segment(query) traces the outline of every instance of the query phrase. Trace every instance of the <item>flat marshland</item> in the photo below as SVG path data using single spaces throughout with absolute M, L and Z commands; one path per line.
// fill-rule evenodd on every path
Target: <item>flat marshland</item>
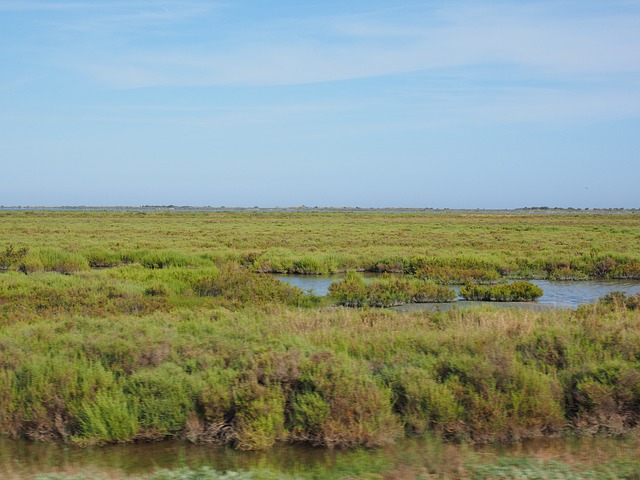
M 22 212 L 0 212 L 0 235 L 5 243 L 29 248 L 31 263 L 26 266 L 35 270 L 73 271 L 133 263 L 149 267 L 184 266 L 205 266 L 223 260 L 231 260 L 264 272 L 321 274 L 348 270 L 395 271 L 417 272 L 448 280 L 463 280 L 476 277 L 492 279 L 504 275 L 561 279 L 594 277 L 640 278 L 640 227 L 637 214 L 619 215 L 576 214 L 522 215 L 459 214 L 313 213 L 243 213 L 51 212 L 26 211 Z
M 570 279 L 611 278 L 640 279 L 640 221 L 633 214 L 599 215 L 591 214 L 519 215 L 398 213 L 237 213 L 51 212 L 27 211 L 0 213 L 0 435 L 90 444 L 181 438 L 198 443 L 228 444 L 240 449 L 265 449 L 279 442 L 304 442 L 327 447 L 374 446 L 394 443 L 398 438 L 434 434 L 446 439 L 479 442 L 571 434 L 632 435 L 640 419 L 640 313 L 638 296 L 612 295 L 595 304 L 570 311 L 494 310 L 491 306 L 446 312 L 401 313 L 377 308 L 347 308 L 335 305 L 335 298 L 318 298 L 277 280 L 270 273 L 323 274 L 350 270 L 405 273 L 407 285 L 494 284 L 507 279 Z M 374 288 L 397 288 L 405 284 L 387 277 Z

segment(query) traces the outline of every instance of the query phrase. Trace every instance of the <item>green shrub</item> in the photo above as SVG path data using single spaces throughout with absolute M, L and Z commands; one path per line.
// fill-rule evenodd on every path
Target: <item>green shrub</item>
M 386 307 L 405 304 L 411 302 L 413 290 L 410 282 L 404 279 L 389 276 L 382 279 L 374 281 L 367 285 L 366 304 L 362 306 L 382 307 Z
M 578 429 L 590 433 L 602 431 L 619 435 L 623 433 L 628 427 L 637 425 L 640 420 L 640 368 L 618 360 L 611 360 L 592 365 L 585 365 L 581 368 L 566 372 L 564 376 L 565 390 L 565 409 L 568 417 Z
M 234 408 L 236 412 L 234 423 L 237 432 L 236 447 L 242 450 L 252 450 L 269 448 L 279 440 L 286 438 L 285 419 L 285 398 L 281 389 L 277 384 L 261 385 L 253 375 L 249 374 L 246 378 L 241 380 L 234 388 Z
M 487 286 L 474 284 L 466 284 L 460 290 L 460 295 L 467 300 L 482 301 L 513 302 L 527 302 L 534 301 L 543 295 L 543 290 L 539 287 L 529 282 L 517 281 L 512 283 Z
M 498 282 L 501 276 L 496 266 L 488 262 L 474 258 L 437 258 L 415 257 L 410 259 L 406 262 L 404 272 L 412 274 L 419 278 L 431 280 L 441 284 L 462 284 L 468 282 L 484 284 L 493 284 Z
M 311 305 L 317 302 L 317 298 L 306 294 L 299 288 L 280 281 L 268 274 L 258 274 L 233 264 L 227 264 L 220 267 L 219 271 L 215 274 L 196 279 L 192 282 L 193 289 L 197 295 L 206 296 L 220 297 L 233 302 L 244 303 L 252 303 L 275 302 L 298 306 Z
M 360 445 L 367 446 L 377 446 L 393 442 L 400 432 L 398 421 L 392 411 L 392 396 L 389 388 L 374 381 L 367 369 L 363 364 L 347 357 L 325 352 L 312 355 L 301 363 L 296 398 L 298 402 L 291 419 L 296 437 L 319 445 L 344 447 Z M 308 415 L 311 405 L 318 409 Z
M 292 405 L 291 420 L 291 429 L 296 437 L 311 438 L 315 438 L 320 434 L 322 425 L 326 422 L 330 413 L 330 407 L 320 394 L 314 391 L 305 391 L 300 393 L 294 394 Z
M 120 442 L 130 441 L 135 437 L 139 429 L 138 417 L 136 408 L 120 388 L 99 391 L 94 398 L 86 399 L 80 409 L 79 433 L 77 440 L 83 443 Z
M 145 296 L 158 297 L 165 297 L 169 295 L 169 291 L 164 283 L 157 282 L 147 287 L 143 292 Z
M 224 423 L 226 419 L 230 416 L 233 406 L 233 396 L 232 388 L 238 374 L 235 370 L 229 369 L 213 368 L 204 372 L 203 380 L 203 387 L 198 401 L 202 408 L 205 421 L 211 423 Z
M 447 287 L 438 285 L 433 282 L 419 279 L 385 275 L 381 278 L 368 283 L 356 272 L 350 271 L 343 280 L 330 284 L 329 293 L 332 299 L 339 305 L 351 307 L 387 307 L 409 303 L 448 302 L 455 300 L 455 292 Z
M 19 271 L 25 274 L 29 274 L 43 271 L 45 267 L 39 255 L 32 253 L 30 253 L 21 259 L 17 268 Z
M 142 369 L 132 374 L 128 379 L 124 387 L 125 393 L 131 398 L 137 412 L 141 433 L 146 434 L 154 438 L 176 434 L 185 428 L 187 420 L 193 408 L 197 394 L 193 378 L 178 366 L 172 363 L 165 363 L 156 367 Z
M 38 318 L 76 314 L 97 316 L 131 314 L 140 315 L 168 308 L 167 298 L 159 296 L 154 297 L 143 294 L 142 288 L 128 282 L 107 278 L 100 272 L 72 275 L 60 275 L 56 273 L 40 273 L 26 276 L 10 271 L 0 285 L 0 295 L 4 300 L 0 305 L 0 323 L 13 323 Z
M 2 427 L 5 432 L 19 431 L 28 437 L 36 439 L 51 438 L 66 438 L 75 431 L 81 403 L 86 399 L 93 397 L 98 390 L 111 387 L 114 383 L 114 376 L 98 363 L 89 362 L 83 359 L 70 360 L 62 354 L 51 354 L 41 355 L 35 352 L 27 359 L 23 360 L 19 366 L 15 368 L 7 380 L 11 387 L 0 399 L 0 408 L 3 412 L 6 420 L 10 420 L 10 424 L 5 423 Z
M 127 259 L 117 252 L 104 249 L 99 249 L 95 248 L 88 251 L 84 252 L 84 256 L 86 257 L 89 264 L 92 268 L 100 268 L 113 267 L 127 263 Z
M 329 293 L 337 304 L 350 307 L 358 307 L 368 305 L 368 287 L 363 277 L 354 271 L 349 271 L 343 280 L 332 283 L 329 287 Z
M 543 371 L 556 371 L 564 369 L 568 366 L 568 360 L 567 341 L 559 337 L 556 332 L 547 332 L 543 331 L 537 333 L 533 338 L 529 338 L 515 346 L 519 354 L 524 365 L 535 365 Z
M 415 303 L 451 302 L 455 300 L 456 296 L 455 292 L 449 288 L 427 280 L 412 280 L 409 288 L 411 292 L 411 301 Z
M 323 271 L 323 267 L 320 262 L 320 261 L 314 258 L 308 257 L 293 261 L 293 267 L 290 273 L 303 274 L 316 274 L 327 273 Z
M 394 408 L 400 415 L 409 431 L 416 434 L 422 434 L 429 430 L 436 430 L 451 435 L 456 431 L 463 410 L 456 400 L 453 394 L 446 385 L 435 381 L 431 376 L 428 370 L 412 367 L 397 370 L 392 384 L 395 398 Z

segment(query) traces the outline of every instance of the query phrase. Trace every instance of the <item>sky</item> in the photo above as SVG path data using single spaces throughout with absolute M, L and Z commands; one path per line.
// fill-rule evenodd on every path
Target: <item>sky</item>
M 626 0 L 446 0 L 435 1 L 325 0 L 320 2 L 245 0 L 0 0 L 0 206 L 77 206 L 170 205 L 259 207 L 318 206 L 449 208 L 511 208 L 539 206 L 585 208 L 640 208 L 640 1 Z

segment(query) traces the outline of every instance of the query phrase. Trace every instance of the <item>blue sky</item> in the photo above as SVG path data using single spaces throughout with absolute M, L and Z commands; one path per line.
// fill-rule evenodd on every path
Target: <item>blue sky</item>
M 0 0 L 0 158 L 3 182 L 0 205 L 112 205 L 311 206 L 513 208 L 528 206 L 640 208 L 640 1 L 543 0 L 539 1 L 328 1 L 74 0 Z

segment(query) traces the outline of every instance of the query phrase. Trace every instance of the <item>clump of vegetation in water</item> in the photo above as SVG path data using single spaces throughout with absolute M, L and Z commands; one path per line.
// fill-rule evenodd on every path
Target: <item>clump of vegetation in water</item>
M 529 282 L 517 281 L 512 283 L 487 286 L 486 285 L 468 284 L 464 285 L 460 290 L 460 294 L 465 300 L 482 301 L 509 302 L 531 302 L 536 300 L 543 295 L 543 290 L 539 287 Z
M 411 278 L 403 278 L 395 276 L 385 276 L 367 283 L 362 276 L 351 270 L 343 280 L 330 284 L 329 293 L 332 299 L 339 305 L 354 307 L 386 307 L 411 303 L 450 302 L 456 298 L 453 290 L 430 281 Z
M 463 256 L 450 258 L 428 258 L 419 256 L 408 259 L 405 263 L 404 272 L 411 274 L 419 278 L 430 280 L 443 284 L 462 284 L 470 282 L 482 284 L 494 284 L 500 281 L 501 275 L 496 264 L 493 262 L 467 256 Z

